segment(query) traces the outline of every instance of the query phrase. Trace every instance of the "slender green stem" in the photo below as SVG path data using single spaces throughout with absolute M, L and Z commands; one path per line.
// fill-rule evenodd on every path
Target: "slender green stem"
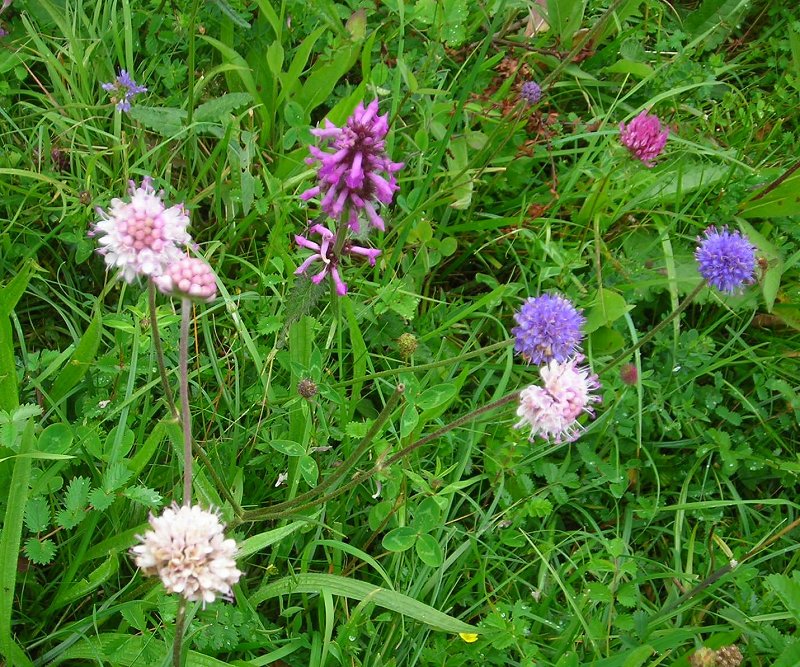
M 703 279 L 692 292 L 688 295 L 683 300 L 673 312 L 654 327 L 632 347 L 627 349 L 619 354 L 603 367 L 598 373 L 599 376 L 613 368 L 623 360 L 647 343 L 662 329 L 682 313 L 692 302 L 707 284 Z
M 181 304 L 181 318 L 179 359 L 180 369 L 180 386 L 181 420 L 183 428 L 184 448 L 184 470 L 183 505 L 191 505 L 192 477 L 192 458 L 191 416 L 189 407 L 188 384 L 188 347 L 189 329 L 192 305 L 190 300 L 182 297 Z
M 509 339 L 464 353 L 458 356 L 426 364 L 405 367 L 383 371 L 359 378 L 343 381 L 330 386 L 334 389 L 339 388 L 353 384 L 395 375 L 406 372 L 419 372 L 434 369 L 439 367 L 455 365 L 459 362 L 484 353 L 490 353 L 514 344 L 514 339 Z
M 460 426 L 486 413 L 518 399 L 520 392 L 514 391 L 496 400 L 484 405 L 458 418 L 431 434 L 414 442 L 388 458 L 381 457 L 372 468 L 353 477 L 350 482 L 313 501 L 302 503 L 292 508 L 281 511 L 277 511 L 270 507 L 245 512 L 242 517 L 242 521 L 255 521 L 267 519 L 278 519 L 319 506 L 359 485 L 371 477 L 402 459 L 426 444 L 439 438 L 451 430 Z
M 240 514 L 243 521 L 250 521 L 257 520 L 256 514 L 266 512 L 271 514 L 275 512 L 285 512 L 298 505 L 307 505 L 310 499 L 321 494 L 345 476 L 350 469 L 355 465 L 368 448 L 383 426 L 388 420 L 405 390 L 403 383 L 396 385 L 395 390 L 384 406 L 381 412 L 372 424 L 351 455 L 339 466 L 335 472 L 323 480 L 317 487 L 290 500 L 264 508 L 244 512 Z
M 157 364 L 161 379 L 164 395 L 172 415 L 175 419 L 179 419 L 179 412 L 175 403 L 173 393 L 169 383 L 161 338 L 158 324 L 156 302 L 156 290 L 155 285 L 151 279 L 148 284 L 148 299 L 150 318 L 150 324 L 153 343 L 155 349 Z
M 182 667 L 182 655 L 183 641 L 185 633 L 187 600 L 182 595 L 179 600 L 175 625 L 175 634 L 173 646 L 173 667 Z

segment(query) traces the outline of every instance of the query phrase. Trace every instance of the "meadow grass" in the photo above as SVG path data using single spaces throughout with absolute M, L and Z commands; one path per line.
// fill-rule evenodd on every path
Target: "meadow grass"
M 0 19 L 0 238 L 0 654 L 7 665 L 322 665 L 729 666 L 722 647 L 739 646 L 745 665 L 800 666 L 800 580 L 797 576 L 800 290 L 798 279 L 800 12 L 778 3 L 739 0 L 570 2 L 387 0 L 383 2 L 14 0 Z M 388 116 L 387 156 L 403 164 L 391 205 L 379 208 L 386 225 L 352 241 L 382 251 L 374 266 L 349 255 L 339 266 L 348 293 L 294 272 L 309 254 L 294 241 L 316 223 L 338 227 L 304 191 L 315 185 L 318 166 L 305 161 L 325 118 L 338 126 L 375 98 Z M 104 209 L 148 175 L 170 205 L 185 202 L 196 255 L 216 272 L 218 298 L 186 310 L 142 279 L 128 283 L 105 265 L 90 232 Z M 602 385 L 594 419 L 582 415 L 577 439 L 530 438 L 516 413 L 520 390 L 544 380 L 514 349 L 515 316 L 526 298 L 562 293 L 584 313 L 582 353 Z M 167 506 L 188 501 L 218 512 L 238 546 L 239 579 L 231 601 L 186 602 L 137 568 L 130 550 Z M 703 282 L 693 253 L 708 226 L 737 230 L 755 246 L 759 264 L 751 282 L 729 294 Z M 649 168 L 620 142 L 620 128 L 646 110 L 670 130 L 665 146 Z M 102 84 L 114 81 L 123 69 L 145 88 L 122 112 Z M 190 404 L 193 438 L 187 439 L 176 403 L 185 388 Z M 188 327 L 186 381 L 180 372 L 181 324 Z M 542 86 L 538 103 L 519 97 L 527 80 Z

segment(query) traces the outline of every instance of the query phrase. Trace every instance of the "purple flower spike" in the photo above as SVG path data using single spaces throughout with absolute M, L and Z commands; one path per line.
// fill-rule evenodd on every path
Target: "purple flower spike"
M 515 339 L 515 349 L 527 362 L 539 365 L 550 361 L 563 362 L 578 350 L 583 334 L 582 329 L 585 319 L 569 300 L 557 294 L 544 294 L 535 298 L 529 298 L 514 317 L 519 326 L 512 329 Z
M 643 111 L 626 126 L 624 122 L 620 124 L 620 141 L 630 152 L 633 156 L 641 160 L 643 164 L 649 168 L 654 166 L 653 160 L 662 152 L 667 141 L 669 130 L 665 125 L 662 132 L 661 122 L 656 115 L 650 114 L 646 111 Z
M 312 157 L 306 159 L 307 164 L 319 163 L 317 176 L 318 184 L 299 195 L 304 201 L 320 196 L 322 210 L 333 218 L 340 218 L 347 209 L 349 227 L 356 232 L 360 231 L 359 213 L 363 212 L 370 224 L 383 231 L 386 225 L 376 208 L 381 204 L 390 204 L 398 187 L 394 174 L 403 167 L 403 163 L 392 162 L 385 151 L 385 137 L 388 132 L 388 115 L 378 116 L 378 99 L 365 106 L 361 102 L 342 129 L 326 119 L 324 128 L 311 130 L 313 134 L 322 140 L 331 151 L 327 152 L 315 146 L 309 148 Z
M 756 264 L 755 248 L 746 237 L 738 231 L 729 232 L 726 226 L 721 229 L 712 226 L 705 230 L 705 238 L 701 237 L 697 239 L 700 244 L 696 250 L 695 256 L 698 263 L 699 272 L 708 283 L 723 292 L 733 293 L 741 289 L 744 284 L 753 282 Z
M 323 264 L 321 271 L 311 277 L 311 281 L 318 285 L 327 275 L 330 275 L 338 295 L 343 296 L 347 293 L 347 286 L 342 280 L 338 270 L 339 258 L 334 254 L 335 236 L 333 232 L 319 223 L 311 227 L 309 231 L 320 236 L 322 241 L 318 244 L 301 235 L 295 235 L 295 241 L 299 246 L 313 251 L 295 271 L 296 275 L 305 274 L 314 262 L 319 261 Z M 342 248 L 342 253 L 367 257 L 371 266 L 375 266 L 377 257 L 381 254 L 381 250 L 362 247 L 346 242 Z
M 534 81 L 528 81 L 523 83 L 521 87 L 520 95 L 528 104 L 532 105 L 538 103 L 541 98 L 541 94 L 542 94 L 540 86 Z
M 114 81 L 108 83 L 104 83 L 100 86 L 108 92 L 113 92 L 112 101 L 116 102 L 116 107 L 119 112 L 128 112 L 131 108 L 131 102 L 135 96 L 141 93 L 147 92 L 147 88 L 143 86 L 139 86 L 131 77 L 126 70 L 122 69 L 117 77 Z

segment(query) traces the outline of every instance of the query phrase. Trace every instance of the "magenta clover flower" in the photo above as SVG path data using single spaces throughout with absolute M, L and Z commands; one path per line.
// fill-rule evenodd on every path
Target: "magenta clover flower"
M 665 125 L 662 132 L 661 122 L 656 115 L 650 114 L 646 111 L 642 111 L 639 115 L 632 119 L 627 126 L 624 122 L 620 123 L 620 141 L 630 152 L 633 156 L 641 160 L 643 164 L 649 168 L 653 167 L 653 161 L 662 151 L 667 141 L 669 130 Z
M 591 393 L 601 388 L 598 379 L 588 368 L 579 367 L 582 356 L 577 356 L 562 363 L 553 360 L 547 365 L 539 368 L 543 386 L 532 385 L 522 390 L 516 415 L 522 419 L 514 426 L 518 428 L 526 426 L 531 428 L 531 442 L 538 436 L 556 443 L 569 442 L 576 439 L 584 428 L 577 420 L 582 413 L 594 414 L 592 404 L 602 399 Z
M 388 115 L 378 116 L 378 99 L 365 106 L 361 102 L 342 128 L 338 127 L 326 119 L 324 128 L 311 130 L 314 135 L 327 142 L 331 152 L 326 152 L 315 146 L 308 148 L 312 156 L 305 161 L 309 164 L 319 163 L 317 176 L 319 184 L 301 193 L 301 198 L 305 200 L 322 195 L 321 208 L 331 217 L 337 219 L 347 211 L 349 227 L 356 232 L 360 231 L 359 213 L 363 212 L 371 224 L 381 230 L 385 228 L 384 221 L 375 208 L 381 204 L 390 204 L 398 187 L 394 174 L 403 167 L 403 163 L 392 162 L 385 151 L 385 138 L 388 131 Z
M 511 330 L 515 337 L 515 349 L 527 362 L 539 365 L 554 360 L 562 363 L 577 350 L 583 337 L 582 328 L 585 321 L 582 315 L 568 299 L 557 294 L 544 294 L 537 297 L 527 299 L 514 318 L 518 325 Z
M 755 248 L 749 240 L 738 231 L 729 232 L 726 226 L 721 229 L 712 226 L 704 231 L 705 238 L 698 236 L 699 245 L 696 250 L 695 257 L 698 263 L 698 270 L 708 283 L 723 292 L 733 293 L 742 288 L 745 283 L 753 282 L 756 264 Z
M 129 181 L 130 201 L 126 202 L 118 198 L 113 199 L 107 212 L 98 207 L 96 210 L 101 219 L 92 226 L 89 232 L 89 237 L 97 237 L 99 247 L 97 252 L 104 256 L 106 265 L 120 269 L 123 278 L 129 283 L 139 276 L 160 276 L 167 267 L 184 256 L 181 247 L 191 243 L 191 237 L 187 231 L 189 218 L 182 203 L 167 208 L 163 201 L 164 191 L 156 192 L 149 176 L 144 178 L 140 187 L 133 181 Z
M 114 81 L 108 83 L 104 83 L 100 86 L 108 92 L 113 92 L 112 101 L 116 102 L 116 107 L 119 112 L 128 112 L 131 108 L 131 102 L 135 96 L 141 93 L 147 92 L 147 88 L 143 86 L 139 86 L 131 77 L 126 70 L 121 69 L 117 77 Z
M 316 224 L 311 227 L 309 231 L 321 237 L 321 243 L 314 242 L 301 235 L 295 235 L 295 241 L 300 246 L 312 250 L 312 254 L 294 271 L 296 275 L 304 274 L 314 262 L 322 262 L 322 270 L 311 277 L 313 283 L 318 284 L 329 274 L 334 283 L 338 295 L 343 296 L 347 293 L 347 286 L 342 280 L 338 272 L 339 258 L 334 252 L 335 236 L 333 232 L 321 224 Z M 349 242 L 345 242 L 342 248 L 342 253 L 359 255 L 367 257 L 371 266 L 375 266 L 377 257 L 381 254 L 380 250 L 367 248 L 354 245 Z

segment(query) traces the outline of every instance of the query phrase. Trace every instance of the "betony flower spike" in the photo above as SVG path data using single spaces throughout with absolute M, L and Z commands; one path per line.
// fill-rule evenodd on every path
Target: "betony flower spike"
M 553 360 L 562 362 L 577 351 L 583 337 L 582 329 L 585 320 L 576 307 L 566 298 L 557 294 L 544 294 L 537 297 L 528 298 L 514 318 L 518 325 L 512 329 L 515 339 L 515 349 L 527 362 L 539 365 Z
M 331 217 L 337 219 L 346 213 L 350 228 L 356 232 L 360 231 L 359 214 L 363 212 L 370 224 L 383 231 L 385 224 L 377 209 L 382 204 L 390 204 L 398 187 L 394 174 L 403 167 L 403 163 L 391 161 L 385 151 L 385 138 L 388 131 L 388 115 L 378 116 L 378 99 L 365 106 L 361 102 L 342 128 L 338 127 L 326 119 L 324 128 L 314 129 L 312 133 L 327 144 L 328 152 L 312 145 L 309 149 L 312 156 L 306 160 L 308 164 L 319 163 L 317 175 L 318 184 L 302 193 L 301 197 L 304 201 L 321 195 L 321 208 Z
M 192 242 L 187 229 L 190 220 L 182 203 L 167 208 L 163 202 L 164 191 L 155 191 L 150 177 L 145 177 L 138 187 L 134 181 L 129 182 L 130 200 L 112 199 L 110 208 L 106 211 L 98 207 L 97 212 L 101 219 L 90 228 L 89 236 L 96 237 L 99 245 L 97 252 L 103 256 L 108 267 L 120 268 L 122 277 L 129 283 L 141 276 L 156 277 L 162 275 L 168 266 L 184 257 L 180 248 Z
M 620 123 L 620 141 L 628 149 L 632 155 L 640 160 L 643 164 L 649 168 L 653 167 L 655 158 L 662 152 L 666 144 L 669 131 L 666 126 L 662 127 L 661 122 L 657 116 L 646 111 L 642 111 L 639 115 L 632 119 L 627 126 L 624 122 Z
M 753 282 L 756 265 L 756 250 L 752 243 L 737 230 L 730 231 L 725 227 L 719 228 L 712 226 L 705 230 L 704 237 L 697 237 L 699 244 L 695 253 L 699 271 L 709 284 L 722 292 L 733 293 L 741 290 L 745 284 Z

